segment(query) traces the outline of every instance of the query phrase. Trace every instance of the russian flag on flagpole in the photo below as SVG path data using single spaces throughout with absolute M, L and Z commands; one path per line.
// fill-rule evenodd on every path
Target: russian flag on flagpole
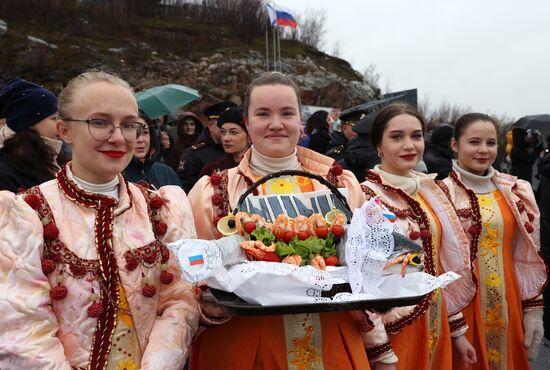
M 276 4 L 272 2 L 267 4 L 267 9 L 270 20 L 272 25 L 283 26 L 288 26 L 292 28 L 297 28 L 298 25 L 293 11 L 289 9 Z

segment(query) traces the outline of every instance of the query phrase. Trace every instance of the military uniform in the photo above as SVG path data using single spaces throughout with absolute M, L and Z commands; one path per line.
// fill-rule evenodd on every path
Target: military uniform
M 180 158 L 177 170 L 178 176 L 186 193 L 188 193 L 199 179 L 199 175 L 206 164 L 220 160 L 225 154 L 222 145 L 215 142 L 208 127 L 205 127 L 201 135 L 198 140 L 198 143 L 185 150 Z M 207 108 L 203 113 L 209 120 L 217 119 L 221 113 L 228 108 L 233 107 L 237 107 L 235 103 L 223 101 L 215 104 Z
M 349 141 L 343 132 L 333 131 L 331 134 L 331 140 L 328 146 L 327 150 L 328 151 L 324 154 L 334 159 L 338 162 L 343 161 L 344 157 L 347 147 Z M 341 127 L 345 125 L 352 126 L 355 132 L 355 123 L 362 118 L 365 114 L 361 111 L 351 111 L 351 108 L 342 112 L 339 118 L 341 122 Z

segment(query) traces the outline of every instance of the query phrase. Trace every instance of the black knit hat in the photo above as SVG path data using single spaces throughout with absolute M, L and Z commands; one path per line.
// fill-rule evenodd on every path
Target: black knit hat
M 244 112 L 243 108 L 239 107 L 231 107 L 223 111 L 220 115 L 217 122 L 217 126 L 221 128 L 223 124 L 228 123 L 234 123 L 242 127 L 246 132 L 247 130 L 245 125 L 243 116 Z
M 14 78 L 6 83 L 0 92 L 0 118 L 5 118 L 8 127 L 15 132 L 20 132 L 30 127 L 57 112 L 58 108 L 56 96 L 48 90 L 38 85 L 19 78 Z

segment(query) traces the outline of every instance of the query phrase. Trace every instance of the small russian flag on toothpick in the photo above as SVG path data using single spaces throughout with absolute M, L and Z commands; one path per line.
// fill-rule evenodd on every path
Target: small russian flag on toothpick
M 201 254 L 197 255 L 188 257 L 189 261 L 189 262 L 191 266 L 204 264 L 204 262 L 203 255 Z

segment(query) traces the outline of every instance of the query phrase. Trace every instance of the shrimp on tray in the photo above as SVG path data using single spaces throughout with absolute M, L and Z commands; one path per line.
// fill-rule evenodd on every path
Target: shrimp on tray
M 243 241 L 239 246 L 244 249 L 247 257 L 251 261 L 262 261 L 277 262 L 281 262 L 280 257 L 275 253 L 276 247 L 274 243 L 268 246 L 265 245 L 262 241 L 256 240 L 251 240 L 247 241 Z

